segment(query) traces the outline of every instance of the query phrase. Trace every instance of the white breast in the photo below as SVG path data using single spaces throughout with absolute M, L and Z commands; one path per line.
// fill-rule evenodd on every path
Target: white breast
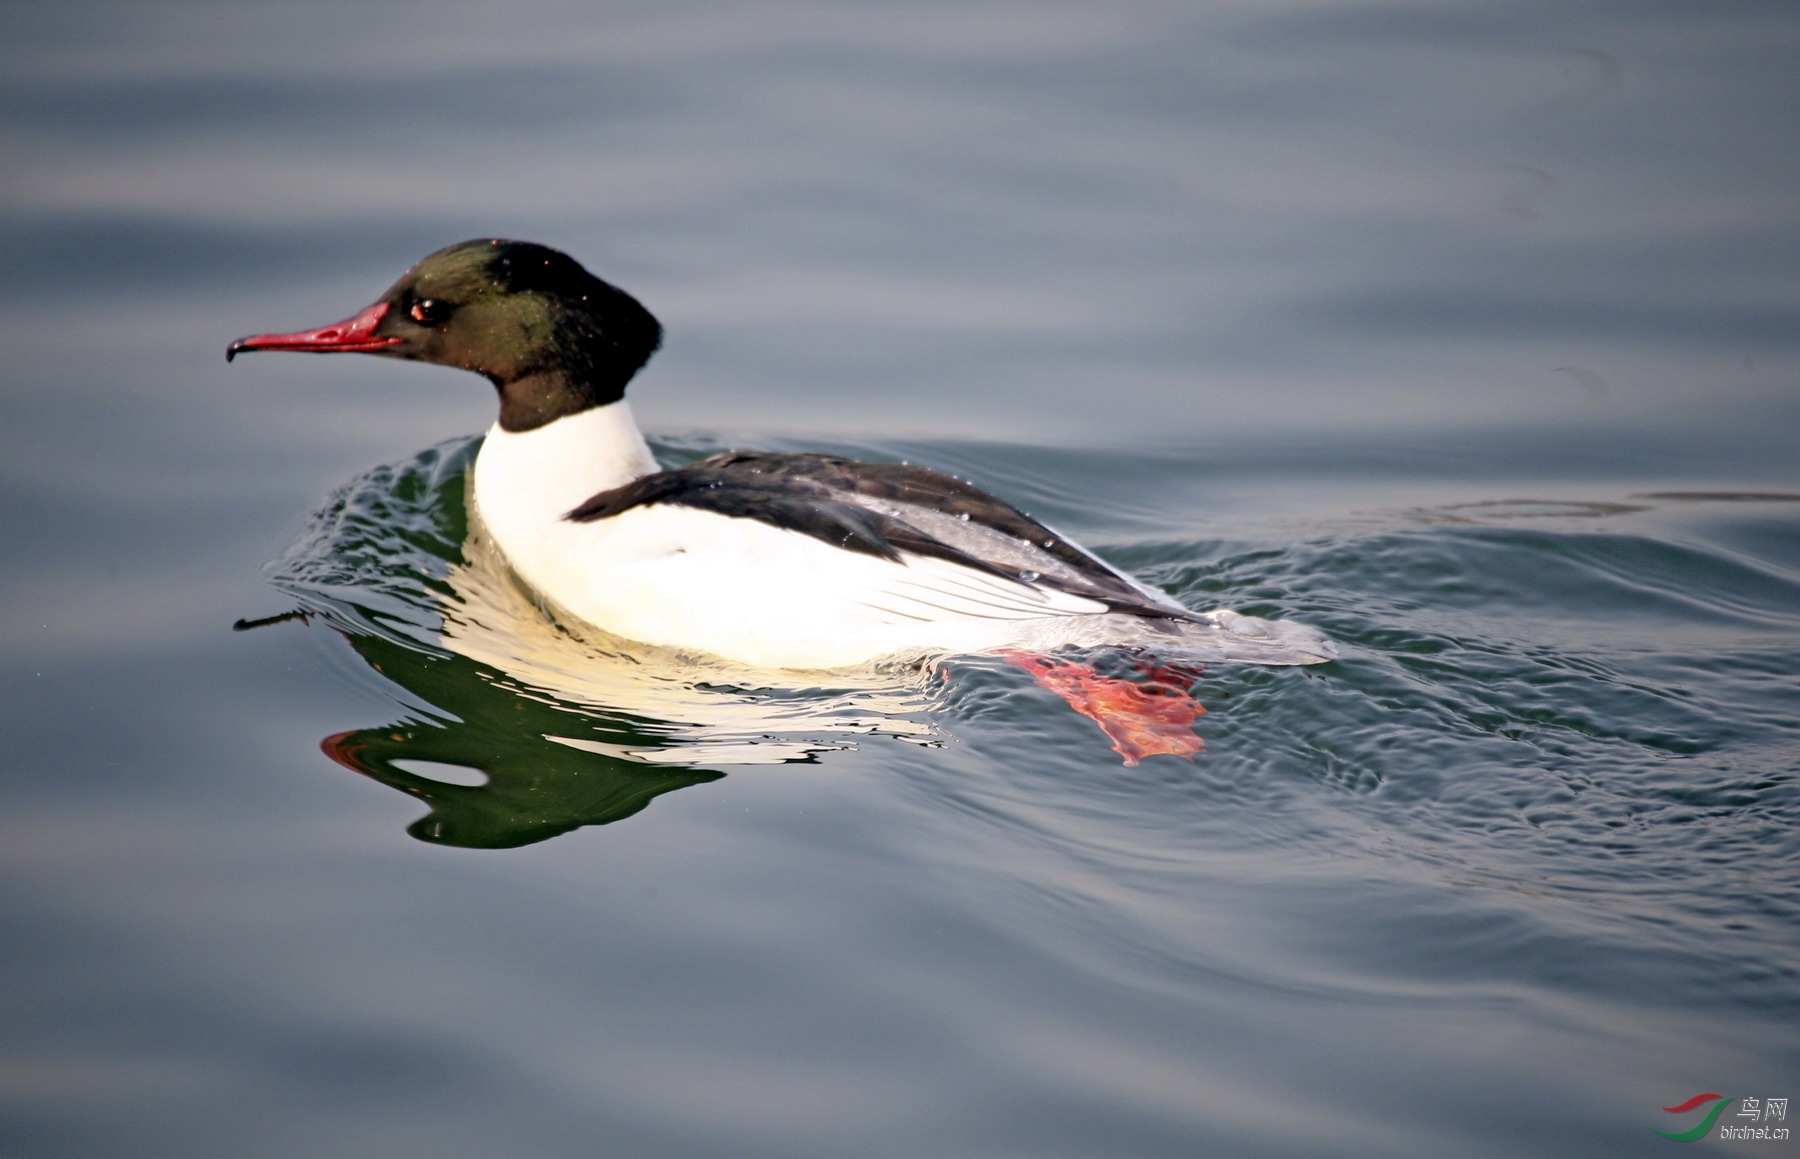
M 622 400 L 607 406 L 592 408 L 526 432 L 507 432 L 496 424 L 485 437 L 474 467 L 475 500 L 482 519 L 517 568 L 534 567 L 537 553 L 552 546 L 544 539 L 568 512 L 593 495 L 659 469 L 634 420 L 628 402 Z

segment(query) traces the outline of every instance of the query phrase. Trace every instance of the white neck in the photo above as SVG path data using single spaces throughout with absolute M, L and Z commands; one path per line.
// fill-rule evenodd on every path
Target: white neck
M 659 470 L 625 400 L 573 414 L 526 432 L 508 432 L 496 424 L 487 434 L 474 465 L 474 502 L 480 517 L 502 550 L 529 580 L 536 546 L 546 542 L 567 513 L 595 494 Z

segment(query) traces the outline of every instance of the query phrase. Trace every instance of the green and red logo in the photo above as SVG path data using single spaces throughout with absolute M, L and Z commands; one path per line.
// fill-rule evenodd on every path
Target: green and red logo
M 1733 1102 L 1732 1098 L 1715 1093 L 1703 1093 L 1694 1096 L 1676 1105 L 1661 1108 L 1666 1112 L 1681 1114 L 1691 1111 L 1705 1103 L 1716 1100 L 1711 1108 L 1696 1125 L 1686 1130 L 1671 1132 L 1648 1127 L 1657 1134 L 1675 1141 L 1696 1141 L 1708 1133 L 1727 1105 Z

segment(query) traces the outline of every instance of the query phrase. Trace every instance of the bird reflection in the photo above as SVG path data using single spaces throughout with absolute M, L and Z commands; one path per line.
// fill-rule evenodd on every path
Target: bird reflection
M 536 843 L 583 826 L 607 824 L 636 814 L 662 793 L 722 778 L 723 772 L 675 765 L 656 765 L 569 745 L 558 733 L 572 731 L 571 707 L 505 691 L 482 666 L 462 656 L 432 656 L 380 637 L 345 633 L 352 648 L 370 667 L 420 697 L 435 697 L 438 706 L 455 712 L 340 733 L 327 737 L 320 746 L 336 763 L 420 800 L 431 811 L 408 826 L 407 833 L 422 841 L 471 848 L 510 848 Z M 611 733 L 618 743 L 654 751 L 659 739 L 622 716 L 589 722 Z M 483 785 L 455 784 L 406 769 L 400 762 L 427 762 L 475 769 L 486 776 Z

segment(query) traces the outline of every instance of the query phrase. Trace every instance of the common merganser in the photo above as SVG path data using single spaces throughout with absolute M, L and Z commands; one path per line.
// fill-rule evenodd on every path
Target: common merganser
M 1196 613 L 1124 575 L 1039 522 L 965 482 L 926 468 L 805 453 L 727 452 L 673 470 L 660 470 L 631 414 L 624 388 L 659 346 L 662 327 L 640 303 L 555 249 L 517 241 L 477 238 L 423 258 L 371 306 L 342 322 L 315 330 L 245 337 L 229 345 L 227 358 L 249 351 L 361 352 L 463 368 L 486 376 L 499 392 L 500 413 L 472 468 L 474 512 L 517 573 L 535 592 L 574 616 L 626 639 L 781 669 L 842 669 L 889 657 L 1136 644 L 1184 656 L 1282 664 L 1315 663 L 1335 658 L 1335 645 L 1313 628 L 1220 612 Z

